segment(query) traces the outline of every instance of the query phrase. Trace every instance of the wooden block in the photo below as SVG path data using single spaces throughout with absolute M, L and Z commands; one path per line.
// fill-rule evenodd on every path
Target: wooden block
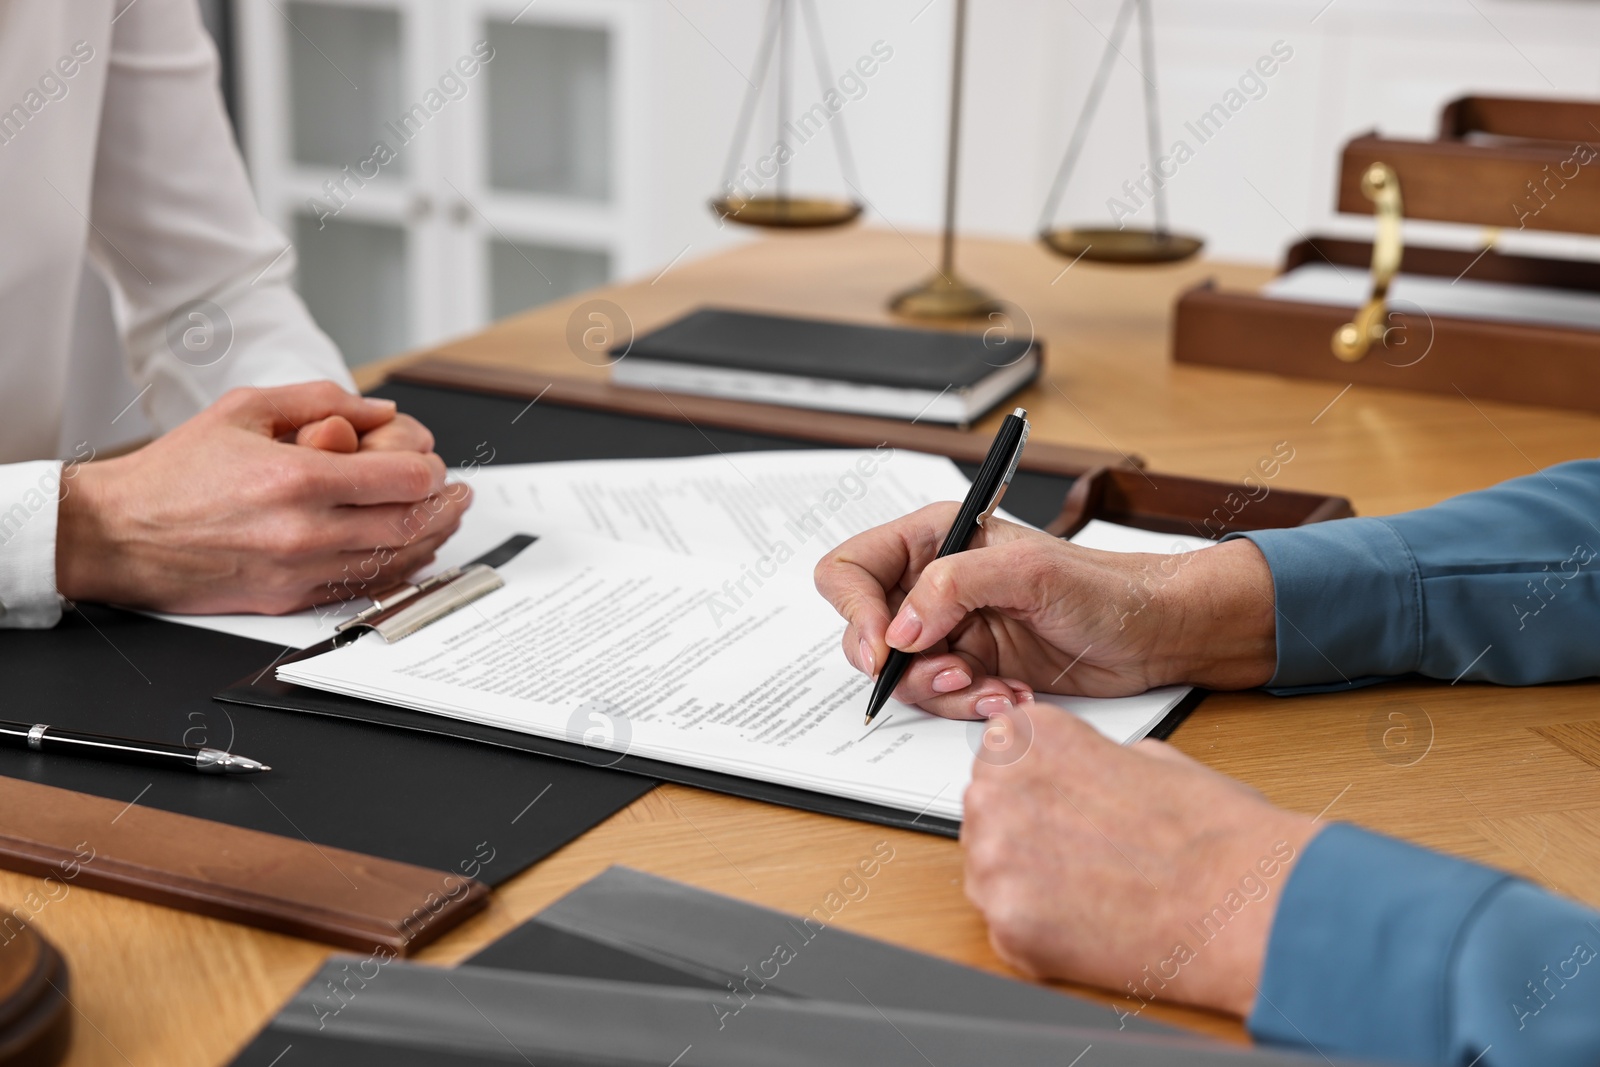
M 71 1044 L 72 1014 L 67 992 L 68 976 L 65 962 L 53 946 L 25 926 L 17 927 L 14 919 L 0 925 L 0 1067 L 48 1067 L 61 1061 Z
M 461 876 L 289 838 L 0 776 L 0 866 L 63 883 L 87 887 L 364 952 L 382 951 L 405 957 L 486 906 L 489 889 Z

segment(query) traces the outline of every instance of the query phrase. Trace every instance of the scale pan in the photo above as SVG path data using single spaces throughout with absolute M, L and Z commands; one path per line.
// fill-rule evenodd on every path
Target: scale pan
M 1039 236 L 1042 243 L 1059 255 L 1074 259 L 1081 258 L 1094 262 L 1126 264 L 1150 264 L 1178 262 L 1195 256 L 1204 246 L 1204 240 L 1193 236 L 1136 229 L 1067 228 L 1043 231 Z
M 850 201 L 813 198 L 773 197 L 728 197 L 711 200 L 711 206 L 718 216 L 734 223 L 757 227 L 783 229 L 815 229 L 839 226 L 852 222 L 862 214 L 863 205 Z

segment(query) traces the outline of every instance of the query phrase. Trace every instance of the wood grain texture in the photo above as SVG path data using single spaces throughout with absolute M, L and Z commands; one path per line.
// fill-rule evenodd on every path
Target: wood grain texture
M 1342 152 L 1337 208 L 1342 213 L 1370 214 L 1374 205 L 1360 192 L 1361 177 L 1373 163 L 1386 163 L 1398 174 L 1405 217 L 1489 226 L 1591 234 L 1600 233 L 1600 195 L 1583 178 L 1581 168 L 1594 161 L 1594 150 L 1585 148 L 1586 155 L 1578 154 L 1577 143 L 1596 139 L 1592 131 L 1585 136 L 1561 141 L 1526 141 L 1484 145 L 1455 140 L 1415 141 L 1367 135 L 1351 139 Z
M 0 865 L 39 876 L 47 892 L 26 897 L 21 910 L 0 920 L 20 920 L 76 886 L 118 893 L 153 903 L 316 940 L 364 953 L 380 949 L 401 957 L 412 953 L 485 905 L 488 887 L 459 876 L 294 839 L 0 776 Z
M 1144 455 L 1154 470 L 1237 481 L 1281 440 L 1296 451 L 1273 485 L 1347 497 L 1363 515 L 1418 507 L 1556 462 L 1600 454 L 1600 417 L 1340 383 L 1314 382 L 1170 362 L 1171 306 L 1177 294 L 1210 276 L 1235 289 L 1260 285 L 1272 270 L 1203 262 L 1139 271 L 1063 262 L 1028 244 L 967 240 L 960 250 L 963 272 L 1024 310 L 1047 347 L 1046 377 L 1024 394 L 1037 440 Z M 1329 819 L 1346 819 L 1522 873 L 1600 905 L 1600 772 L 1537 730 L 1595 720 L 1600 684 L 1525 688 L 1409 683 L 1341 694 L 1282 699 L 1252 692 L 1210 697 L 1172 738 L 1179 748 L 1264 790 L 1276 802 Z M 881 839 L 896 851 L 865 897 L 839 913 L 840 927 L 1001 973 L 978 914 L 964 899 L 960 850 L 954 842 L 664 786 L 495 892 L 487 909 L 420 954 L 425 961 L 455 962 L 610 864 L 621 863 L 768 906 L 807 912 Z M 328 951 L 317 945 L 76 887 L 34 918 L 74 967 L 78 1024 L 72 1065 L 210 1065 L 226 1061 L 317 967 Z M 555 303 L 443 348 L 452 359 L 602 379 L 567 347 L 566 327 L 574 310 L 597 294 L 624 308 L 641 331 L 706 302 L 794 314 L 828 314 L 865 322 L 888 321 L 881 305 L 889 294 L 929 273 L 935 239 L 859 230 L 763 240 L 710 259 L 682 262 L 661 277 Z M 1147 1013 L 1240 1040 L 1237 1021 L 1157 1004 Z M 39 879 L 0 871 L 0 899 L 19 900 Z M 1416 727 L 1383 740 L 1392 712 L 1409 710 Z M 1431 737 L 1419 762 L 1405 745 Z M 377 365 L 358 376 L 369 385 L 387 369 Z

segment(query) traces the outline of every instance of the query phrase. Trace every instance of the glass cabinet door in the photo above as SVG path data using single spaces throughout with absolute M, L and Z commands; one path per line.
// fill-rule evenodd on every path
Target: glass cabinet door
M 386 125 L 401 112 L 401 14 L 398 10 L 290 0 L 283 8 L 292 32 L 287 35 L 291 157 L 296 164 L 339 170 L 346 166 L 359 167 L 381 137 L 395 140 Z M 403 152 L 387 165 L 393 175 L 404 174 L 408 161 Z
M 486 183 L 493 189 L 606 202 L 610 191 L 611 91 L 610 34 L 605 28 L 489 20 L 486 35 L 496 57 L 488 71 Z
M 477 0 L 458 47 L 480 42 L 493 51 L 470 103 L 474 116 L 446 167 L 461 199 L 459 243 L 464 264 L 460 279 L 461 311 L 477 316 L 464 329 L 607 283 L 617 272 L 624 184 L 619 178 L 621 88 L 636 0 Z
M 567 295 L 606 284 L 612 278 L 609 253 L 522 241 L 514 242 L 495 237 L 486 242 L 490 291 L 489 318 L 496 320 Z
M 606 283 L 630 264 L 623 257 L 642 228 L 628 216 L 644 171 L 635 163 L 647 134 L 622 106 L 641 97 L 646 0 L 238 0 L 248 161 L 263 205 L 296 245 L 299 288 L 313 314 L 355 365 L 440 341 L 504 316 Z
M 432 0 L 241 0 L 241 40 L 248 55 L 246 133 L 258 191 L 269 213 L 292 241 L 298 258 L 297 286 L 317 322 L 340 347 L 351 366 L 398 353 L 441 336 L 440 237 L 433 188 L 444 119 L 418 106 L 436 73 L 429 77 L 437 47 Z
M 309 214 L 296 215 L 293 239 L 299 255 L 298 289 L 320 327 L 339 345 L 347 364 L 353 367 L 404 351 L 413 344 L 409 310 L 408 235 L 400 225 L 343 219 L 321 220 Z

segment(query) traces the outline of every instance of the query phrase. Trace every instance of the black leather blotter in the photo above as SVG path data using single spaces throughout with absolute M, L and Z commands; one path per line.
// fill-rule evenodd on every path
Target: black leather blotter
M 962 425 L 972 423 L 1039 375 L 1043 346 L 1033 338 L 1008 337 L 997 327 L 978 332 L 861 324 L 703 307 L 613 350 L 612 381 L 619 385 L 835 411 Z
M 818 447 L 814 441 L 542 401 L 534 406 L 522 399 L 391 382 L 372 394 L 394 400 L 434 432 L 437 451 L 449 465 L 680 456 Z M 241 671 L 217 696 L 224 704 L 289 711 L 398 728 L 588 765 L 596 773 L 670 781 L 801 809 L 949 836 L 958 834 L 959 823 L 785 786 L 636 757 L 511 731 L 289 685 L 253 664 L 248 674 Z M 1074 478 L 1019 470 L 1006 496 L 1006 509 L 1041 527 L 1056 519 Z M 1159 739 L 1169 735 L 1202 697 L 1197 691 L 1170 714 L 1150 735 Z M 977 467 L 961 467 L 970 478 Z
M 640 793 L 662 780 L 803 810 L 953 837 L 959 836 L 959 822 L 769 782 L 595 748 L 574 742 L 552 739 L 283 683 L 270 675 L 243 679 L 216 694 L 222 704 L 290 711 L 412 731 L 425 735 L 474 742 L 540 758 L 542 763 L 569 762 L 576 770 L 644 783 Z
M 998 1063 L 1058 1067 L 1083 1061 L 1115 1067 L 1300 1067 L 1329 1060 L 1233 1048 L 1138 1021 L 1120 1030 L 1115 1015 L 1040 987 L 1011 981 L 830 929 L 816 919 L 768 911 L 615 867 L 458 968 L 444 969 L 350 957 L 329 960 L 234 1061 L 236 1067 L 400 1067 L 536 1063 L 544 1067 L 604 1064 L 668 1067 L 885 1065 L 889 1067 L 957 1067 Z
M 497 885 L 648 792 L 651 781 L 445 737 L 295 712 L 213 703 L 212 694 L 241 677 L 270 677 L 269 666 L 284 650 L 263 643 L 99 606 L 81 605 L 52 630 L 9 630 L 0 644 L 0 670 L 8 709 L 66 728 L 190 745 L 223 747 L 258 758 L 274 767 L 267 775 L 227 777 L 0 748 L 0 775 L 407 863 Z

